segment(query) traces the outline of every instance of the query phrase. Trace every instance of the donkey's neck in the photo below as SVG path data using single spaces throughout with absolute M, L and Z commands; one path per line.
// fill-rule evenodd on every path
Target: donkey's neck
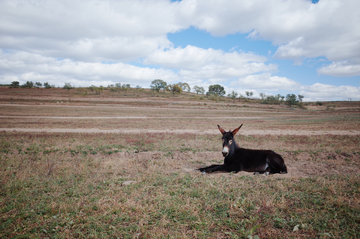
M 233 142 L 229 150 L 229 155 L 227 156 L 231 156 L 235 151 L 235 150 L 239 148 L 235 140 L 233 138 Z

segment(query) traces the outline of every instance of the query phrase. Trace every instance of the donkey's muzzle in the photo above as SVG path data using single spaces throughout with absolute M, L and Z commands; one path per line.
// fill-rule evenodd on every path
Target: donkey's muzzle
M 224 147 L 222 151 L 223 156 L 226 157 L 229 153 L 229 148 L 228 147 Z

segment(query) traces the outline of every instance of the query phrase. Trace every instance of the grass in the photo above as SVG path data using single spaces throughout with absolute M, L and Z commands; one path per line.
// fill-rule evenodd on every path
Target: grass
M 215 136 L 207 136 L 162 134 L 132 135 L 100 134 L 36 134 L 3 132 L 1 136 L 1 182 L 0 213 L 0 237 L 64 237 L 99 238 L 112 237 L 131 238 L 135 237 L 154 238 L 168 237 L 183 238 L 244 238 L 249 236 L 262 238 L 317 237 L 321 238 L 334 237 L 355 238 L 359 237 L 360 193 L 359 173 L 314 175 L 310 177 L 286 177 L 282 176 L 256 177 L 246 173 L 203 175 L 192 170 L 208 163 L 217 163 L 221 161 L 219 154 L 220 140 Z M 342 165 L 347 165 L 359 170 L 359 153 L 356 146 L 348 148 L 347 160 L 341 157 L 341 136 L 324 137 L 282 136 L 258 137 L 239 137 L 239 141 L 246 145 L 252 145 L 256 142 L 263 141 L 263 147 L 272 146 L 278 150 L 298 156 L 305 152 L 314 155 L 301 161 L 309 163 L 318 160 L 325 161 L 333 164 L 339 160 Z M 359 137 L 352 136 L 346 144 L 359 145 Z M 302 144 L 311 148 L 304 150 L 292 150 L 293 146 Z M 287 166 L 296 164 L 295 159 L 286 156 Z M 320 144 L 331 150 L 316 151 Z M 125 181 L 136 181 L 132 184 L 124 185 Z M 320 157 L 318 153 L 327 153 Z
M 254 176 L 247 172 L 202 174 L 194 169 L 207 165 L 222 163 L 220 135 L 204 134 L 142 133 L 132 134 L 58 133 L 34 133 L 0 132 L 0 238 L 7 238 L 346 238 L 359 238 L 360 212 L 360 162 L 360 135 L 315 135 L 311 136 L 283 135 L 237 135 L 236 140 L 241 147 L 259 149 L 272 149 L 284 157 L 289 173 L 284 175 Z M 8 89 L 0 86 L 1 97 L 0 104 L 0 123 L 2 128 L 42 128 L 161 129 L 168 130 L 183 129 L 210 130 L 219 124 L 227 129 L 237 127 L 243 122 L 246 130 L 340 130 L 359 131 L 359 102 L 326 102 L 321 106 L 308 104 L 309 110 L 292 109 L 282 106 L 260 105 L 251 100 L 246 103 L 224 99 L 217 102 L 188 93 L 173 97 L 169 94 L 145 91 L 103 92 L 99 95 L 81 95 L 75 90 L 50 89 Z M 149 117 L 142 119 L 93 119 L 100 116 L 113 117 Z M 63 117 L 90 117 L 81 119 Z M 330 104 L 334 110 L 326 110 Z
M 203 102 L 193 101 L 189 98 L 171 99 L 134 98 L 130 99 L 116 98 L 98 98 L 95 102 L 94 98 L 76 98 L 65 103 L 55 103 L 55 101 L 47 100 L 58 96 L 54 95 L 45 97 L 25 89 L 19 89 L 30 95 L 24 95 L 21 101 L 9 93 L 4 95 L 0 101 L 7 104 L 0 104 L 1 127 L 6 128 L 89 128 L 112 129 L 116 128 L 129 129 L 190 129 L 203 130 L 216 129 L 217 124 L 229 127 L 237 127 L 240 123 L 244 123 L 244 130 L 261 130 L 265 129 L 276 130 L 311 130 L 315 131 L 334 130 L 360 130 L 359 120 L 360 116 L 359 105 L 333 111 L 328 111 L 324 109 L 314 110 L 300 110 L 276 105 L 271 109 L 267 106 L 259 104 L 248 104 L 252 107 L 245 107 L 239 102 L 229 104 L 225 102 L 216 103 L 209 101 L 206 106 Z M 56 90 L 65 95 L 67 91 Z M 60 96 L 66 100 L 70 97 Z M 109 118 L 95 118 L 104 116 Z
M 109 107 L 56 107 L 47 106 L 42 108 L 38 106 L 30 106 L 1 106 L 1 114 L 7 117 L 0 117 L 1 127 L 6 128 L 35 128 L 39 127 L 44 128 L 89 128 L 112 129 L 116 128 L 129 129 L 190 129 L 203 130 L 216 129 L 216 125 L 219 124 L 229 127 L 237 127 L 241 121 L 246 128 L 243 130 L 259 130 L 263 129 L 274 130 L 311 130 L 315 131 L 322 130 L 360 130 L 360 126 L 359 122 L 360 116 L 357 112 L 350 112 L 345 115 L 341 113 L 334 115 L 329 114 L 309 115 L 309 112 L 294 112 L 295 115 L 291 115 L 285 112 L 279 116 L 277 112 L 266 113 L 266 111 L 254 112 L 243 112 L 242 109 L 229 110 L 188 109 L 184 110 L 167 108 L 162 109 L 146 108 L 120 108 L 115 106 Z M 110 118 L 95 118 L 103 116 Z

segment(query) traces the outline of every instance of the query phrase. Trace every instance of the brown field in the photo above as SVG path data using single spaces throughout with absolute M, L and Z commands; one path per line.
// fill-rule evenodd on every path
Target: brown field
M 0 190 L 0 237 L 114 238 L 291 238 L 359 238 L 360 224 L 360 102 L 325 102 L 320 106 L 314 103 L 304 103 L 303 108 L 293 108 L 283 105 L 262 105 L 255 100 L 235 101 L 225 98 L 213 99 L 189 93 L 174 96 L 166 92 L 155 93 L 145 90 L 129 90 L 121 92 L 111 92 L 106 90 L 99 95 L 78 90 L 48 89 L 10 89 L 0 86 L 0 147 L 1 157 Z M 236 139 L 240 147 L 259 149 L 271 149 L 282 155 L 290 173 L 283 175 L 257 176 L 245 172 L 231 173 L 200 174 L 195 168 L 222 162 L 220 133 L 217 129 L 218 124 L 227 129 L 233 129 L 244 123 Z

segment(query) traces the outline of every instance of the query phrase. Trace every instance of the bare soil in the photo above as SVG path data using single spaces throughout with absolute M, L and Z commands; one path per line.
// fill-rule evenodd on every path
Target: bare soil
M 0 131 L 13 132 L 37 132 L 60 133 L 117 133 L 128 134 L 132 133 L 136 134 L 143 133 L 161 133 L 190 134 L 210 134 L 215 135 L 219 134 L 218 130 L 209 130 L 201 131 L 203 130 L 183 129 L 161 129 L 163 130 L 155 129 L 118 129 L 106 130 L 94 128 L 83 129 L 79 128 L 75 129 L 57 128 L 48 129 L 28 128 L 0 128 Z M 316 131 L 293 130 L 248 130 L 240 133 L 243 135 L 249 136 L 250 135 L 300 135 L 306 136 L 317 135 L 360 135 L 360 131 L 354 130 L 349 131 L 343 130 Z

